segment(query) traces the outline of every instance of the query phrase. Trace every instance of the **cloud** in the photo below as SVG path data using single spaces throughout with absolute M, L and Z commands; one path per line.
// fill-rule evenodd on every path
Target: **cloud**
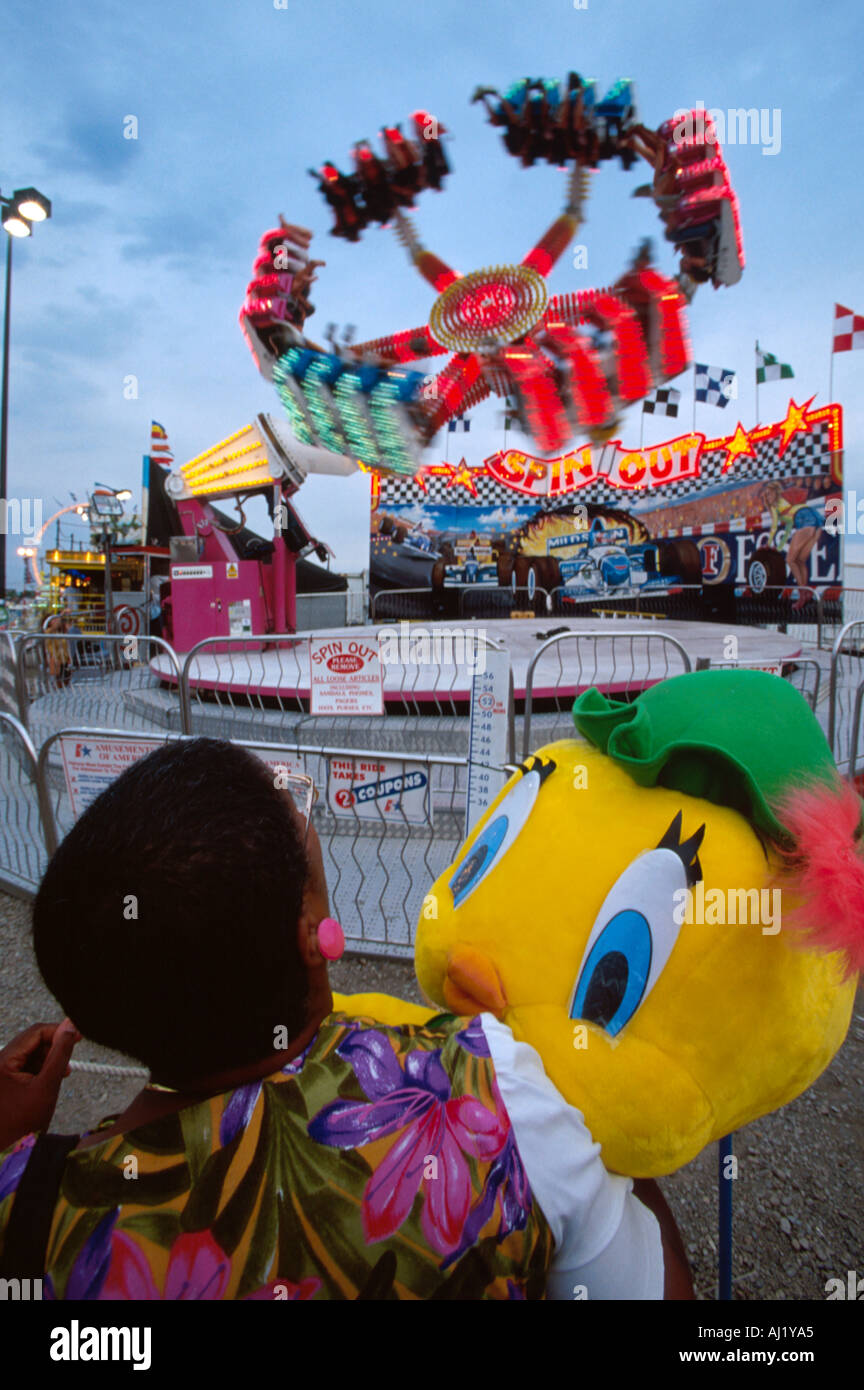
M 506 507 L 502 506 L 488 513 L 487 522 L 490 528 L 497 527 L 503 530 L 516 526 L 521 525 L 524 520 L 524 508 L 513 506 Z
M 46 141 L 34 144 L 33 151 L 49 167 L 60 167 L 67 171 L 87 175 L 104 185 L 118 184 L 133 170 L 140 153 L 138 140 L 124 138 L 123 120 L 126 113 L 115 102 L 100 109 L 68 111 L 59 122 L 57 132 Z

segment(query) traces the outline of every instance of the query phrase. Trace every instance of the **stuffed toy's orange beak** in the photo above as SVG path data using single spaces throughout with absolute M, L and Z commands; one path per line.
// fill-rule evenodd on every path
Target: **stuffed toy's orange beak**
M 462 1015 L 472 1016 L 484 1011 L 493 1013 L 500 1019 L 507 1007 L 507 997 L 497 969 L 489 957 L 474 947 L 458 943 L 448 952 L 446 973 L 443 983 L 443 994 L 446 1005 L 452 1012 Z

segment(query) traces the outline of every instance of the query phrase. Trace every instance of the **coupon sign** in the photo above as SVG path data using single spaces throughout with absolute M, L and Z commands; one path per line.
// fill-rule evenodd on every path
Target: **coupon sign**
M 84 735 L 71 735 L 60 737 L 59 742 L 67 789 L 73 813 L 76 818 L 127 768 L 163 744 L 163 740 L 90 738 Z
M 401 760 L 331 757 L 328 781 L 328 805 L 335 817 L 429 825 L 433 822 L 428 766 Z
M 377 639 L 355 638 L 348 636 L 312 637 L 309 644 L 310 666 L 310 714 L 315 715 L 384 715 L 383 674 Z

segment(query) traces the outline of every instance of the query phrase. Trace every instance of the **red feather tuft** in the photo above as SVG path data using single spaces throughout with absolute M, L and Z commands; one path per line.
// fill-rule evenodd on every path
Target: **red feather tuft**
M 775 885 L 799 899 L 794 908 L 783 908 L 783 923 L 801 935 L 803 947 L 828 952 L 844 952 L 847 978 L 864 969 L 864 856 L 860 839 L 856 840 L 861 822 L 862 804 L 852 787 L 838 778 L 832 783 L 817 783 L 795 789 L 774 808 L 778 819 L 796 840 L 795 850 L 783 854 L 786 870 Z

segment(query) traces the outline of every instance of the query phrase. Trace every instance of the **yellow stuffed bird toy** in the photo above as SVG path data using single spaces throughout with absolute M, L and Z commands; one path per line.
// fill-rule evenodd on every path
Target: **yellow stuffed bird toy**
M 567 1101 L 582 1113 L 609 1169 L 633 1177 L 659 1177 L 681 1167 L 710 1142 L 787 1103 L 811 1084 L 841 1046 L 850 1020 L 857 974 L 864 964 L 864 870 L 861 801 L 837 773 L 826 739 L 804 699 L 785 681 L 762 672 L 717 670 L 684 675 L 654 685 L 629 704 L 588 689 L 574 703 L 574 720 L 581 738 L 543 746 L 516 771 L 427 896 L 416 934 L 415 967 L 422 991 L 439 1009 L 430 1011 L 386 996 L 342 996 L 336 1006 L 390 1023 L 422 1023 L 435 1012 L 495 1015 L 538 1051 L 547 1073 Z

